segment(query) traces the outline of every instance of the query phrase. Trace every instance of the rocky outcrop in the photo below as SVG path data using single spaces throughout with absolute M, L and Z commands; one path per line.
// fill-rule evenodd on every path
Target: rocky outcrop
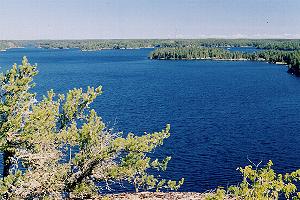
M 205 200 L 205 196 L 206 197 L 211 193 L 206 193 L 186 192 L 165 192 L 167 193 L 161 192 L 142 192 L 138 193 L 129 193 L 113 194 L 106 197 L 109 200 Z M 226 200 L 233 200 L 233 199 L 228 197 Z

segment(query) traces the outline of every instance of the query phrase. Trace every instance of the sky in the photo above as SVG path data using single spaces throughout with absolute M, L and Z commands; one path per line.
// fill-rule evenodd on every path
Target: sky
M 300 0 L 0 0 L 0 40 L 19 39 L 100 39 L 175 38 L 284 38 L 300 38 Z

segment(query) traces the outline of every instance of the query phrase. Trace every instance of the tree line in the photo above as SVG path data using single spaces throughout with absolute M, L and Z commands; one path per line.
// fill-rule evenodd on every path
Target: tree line
M 220 60 L 244 60 L 261 61 L 265 61 L 270 63 L 274 63 L 283 64 L 289 65 L 289 72 L 298 76 L 300 75 L 300 51 L 291 51 L 269 50 L 259 51 L 252 53 L 241 52 L 237 51 L 233 52 L 223 48 L 199 47 L 181 47 L 171 48 L 158 48 L 150 53 L 149 57 L 150 59 L 167 60 L 199 60 L 203 59 Z
M 61 49 L 66 48 L 78 48 L 82 50 L 91 50 L 114 49 L 144 48 L 167 47 L 246 47 L 252 47 L 260 49 L 267 49 L 291 51 L 292 50 L 300 50 L 300 40 L 294 39 L 95 39 L 91 40 L 34 40 L 8 41 L 22 47 L 29 45 L 44 48 L 57 48 Z M 8 42 L 3 40 L 0 44 L 3 42 Z
M 18 47 L 18 44 L 16 42 L 12 41 L 6 41 L 2 40 L 4 41 L 0 41 L 0 50 L 5 50 L 11 48 Z

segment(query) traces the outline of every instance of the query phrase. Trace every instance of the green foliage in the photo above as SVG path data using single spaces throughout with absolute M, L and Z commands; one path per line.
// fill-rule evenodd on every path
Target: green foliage
M 95 40 L 54 40 L 24 41 L 0 41 L 0 50 L 13 47 L 35 46 L 45 48 L 57 48 L 61 49 L 66 48 L 78 48 L 85 51 L 88 50 L 116 49 L 144 48 L 163 47 L 173 47 L 171 48 L 180 47 L 246 47 L 254 47 L 259 49 L 276 50 L 282 50 L 289 51 L 300 50 L 300 40 L 284 39 L 121 39 L 99 40 L 93 39 Z
M 108 188 L 110 182 L 128 182 L 134 185 L 137 190 L 160 189 L 166 189 L 177 190 L 184 182 L 167 181 L 151 174 L 152 170 L 165 171 L 170 157 L 165 158 L 161 163 L 156 159 L 152 159 L 148 156 L 154 149 L 163 144 L 164 140 L 170 136 L 170 125 L 160 132 L 146 133 L 139 136 L 129 133 L 125 138 L 122 134 L 111 132 L 94 110 L 88 107 L 102 92 L 100 88 L 88 87 L 87 92 L 77 88 L 70 90 L 66 95 L 56 94 L 51 90 L 41 101 L 36 101 L 36 95 L 29 91 L 35 85 L 31 82 L 37 73 L 36 66 L 30 65 L 25 57 L 20 66 L 15 65 L 7 73 L 0 76 L 1 84 L 0 93 L 1 97 L 0 108 L 0 149 L 3 153 L 4 165 L 3 178 L 0 182 L 0 192 L 2 199 L 59 199 L 68 197 L 77 198 L 89 198 L 95 196 L 101 188 L 98 187 L 99 183 L 106 184 Z
M 222 200 L 226 198 L 226 192 L 223 188 L 219 188 L 214 192 L 216 193 L 208 193 L 205 198 L 207 200 Z
M 146 39 L 142 40 L 135 39 L 137 40 L 132 40 L 128 39 L 124 40 L 120 39 L 119 40 L 113 39 L 111 40 L 70 40 L 44 41 L 40 41 L 36 42 L 36 46 L 38 46 L 44 48 L 57 48 L 61 49 L 66 48 L 78 48 L 84 51 L 102 50 L 105 49 L 123 49 L 142 48 L 146 48 L 153 47 L 157 46 L 165 40 L 152 40 Z
M 233 60 L 244 59 L 248 59 L 246 53 L 236 52 L 231 52 L 222 48 L 217 48 L 195 47 L 177 47 L 175 48 L 161 48 L 157 49 L 150 54 L 150 59 L 154 59 L 175 60 L 181 60 L 186 59 L 184 60 L 203 59 L 220 59 Z
M 244 60 L 261 61 L 265 61 L 271 63 L 277 63 L 286 64 L 290 66 L 288 72 L 300 76 L 300 51 L 282 51 L 271 49 L 273 50 L 267 50 L 251 53 L 237 52 L 233 52 L 226 50 L 222 48 L 200 47 L 177 47 L 173 48 L 159 48 L 150 53 L 149 57 L 150 59 L 167 60 L 200 60 L 204 59 L 215 60 Z
M 173 47 L 171 48 L 180 47 L 238 47 L 249 46 L 261 49 L 286 50 L 300 50 L 300 40 L 274 39 L 142 39 L 127 39 L 119 40 L 113 39 L 111 40 L 58 40 L 36 41 L 35 42 L 25 41 L 22 43 L 35 43 L 35 45 L 44 48 L 79 48 L 82 50 L 91 50 L 114 49 L 143 48 L 156 47 Z
M 280 62 L 284 62 L 290 65 L 293 55 L 296 53 L 289 51 L 279 51 L 275 50 L 261 51 L 253 53 L 249 53 L 239 52 L 238 51 L 232 52 L 228 50 L 222 48 L 200 47 L 178 47 L 176 48 L 161 48 L 157 49 L 150 54 L 150 59 L 178 60 L 187 59 L 185 60 L 202 59 L 206 59 L 229 60 L 250 60 L 267 61 L 271 63 Z
M 226 199 L 228 197 L 236 199 L 251 200 L 255 199 L 266 200 L 271 200 L 278 199 L 284 197 L 287 199 L 300 199 L 300 193 L 297 191 L 296 182 L 300 180 L 300 170 L 290 173 L 284 175 L 280 174 L 276 174 L 272 168 L 273 164 L 270 160 L 265 167 L 260 168 L 257 166 L 254 167 L 250 165 L 243 168 L 238 168 L 242 175 L 243 179 L 241 183 L 235 186 L 230 186 L 226 191 L 223 189 L 219 189 L 213 194 L 207 195 L 206 199 L 213 200 L 213 199 L 218 200 Z

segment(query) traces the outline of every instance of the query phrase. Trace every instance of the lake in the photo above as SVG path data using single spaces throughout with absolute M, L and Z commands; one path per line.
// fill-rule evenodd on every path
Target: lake
M 250 164 L 248 159 L 256 163 L 261 162 L 266 164 L 269 159 L 273 161 L 278 172 L 288 172 L 300 168 L 300 79 L 286 73 L 287 67 L 260 62 L 242 61 L 229 62 L 225 61 L 162 61 L 146 59 L 151 49 L 129 50 L 109 50 L 89 52 L 83 52 L 77 49 L 56 50 L 31 48 L 24 49 L 11 49 L 5 52 L 0 52 L 0 61 L 1 71 L 5 71 L 15 62 L 20 63 L 22 56 L 26 55 L 32 64 L 38 63 L 39 73 L 35 79 L 37 85 L 33 91 L 43 95 L 51 88 L 58 93 L 66 93 L 70 88 L 102 85 L 104 93 L 94 102 L 92 106 L 109 126 L 117 130 L 139 134 L 163 129 L 167 123 L 171 123 L 171 136 L 164 145 L 155 151 L 154 155 L 160 158 L 167 156 L 172 156 L 167 172 L 162 177 L 176 179 L 185 178 L 185 182 L 180 191 L 197 191 L 201 192 L 221 186 L 235 184 L 242 178 L 235 168 Z

